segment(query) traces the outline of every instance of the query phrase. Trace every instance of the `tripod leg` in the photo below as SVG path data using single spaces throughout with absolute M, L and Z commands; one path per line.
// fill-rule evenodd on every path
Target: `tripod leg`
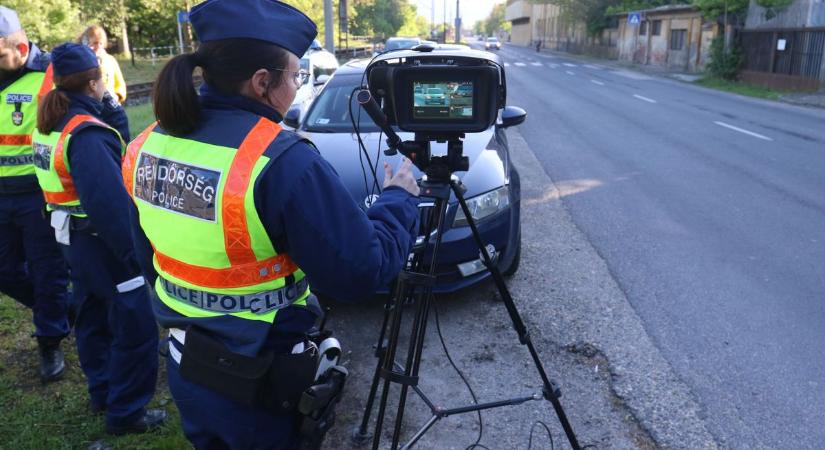
M 524 323 L 513 300 L 498 268 L 493 262 L 482 240 L 479 232 L 470 212 L 459 185 L 454 181 L 450 183 L 453 191 L 466 217 L 474 239 L 486 266 L 489 270 L 519 338 L 520 343 L 527 347 L 542 381 L 544 397 L 552 404 L 559 420 L 571 445 L 574 450 L 579 450 L 580 446 L 559 399 L 559 392 L 549 379 L 546 373 Z

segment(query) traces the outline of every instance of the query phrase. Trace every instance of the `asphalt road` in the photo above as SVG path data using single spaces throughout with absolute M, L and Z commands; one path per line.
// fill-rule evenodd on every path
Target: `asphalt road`
M 508 104 L 526 108 L 529 118 L 519 131 L 555 184 L 571 219 L 605 263 L 611 275 L 632 306 L 655 345 L 698 403 L 701 415 L 720 447 L 739 449 L 778 448 L 819 449 L 825 441 L 825 259 L 825 112 L 721 93 L 670 80 L 556 54 L 542 53 L 507 45 L 500 53 L 508 67 Z

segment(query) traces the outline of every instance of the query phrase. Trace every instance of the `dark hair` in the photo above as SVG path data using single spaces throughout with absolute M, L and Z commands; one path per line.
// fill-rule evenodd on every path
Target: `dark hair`
M 180 55 L 170 60 L 160 72 L 154 86 L 152 97 L 155 115 L 161 127 L 171 135 L 184 135 L 194 130 L 199 122 L 201 110 L 193 80 L 193 72 L 196 66 L 202 68 L 204 80 L 209 86 L 224 94 L 231 95 L 239 93 L 244 82 L 250 79 L 256 71 L 263 68 L 272 71 L 276 69 L 286 69 L 288 62 L 288 51 L 274 44 L 256 39 L 239 38 L 221 40 L 203 43 L 195 53 Z M 278 87 L 283 79 L 283 71 L 276 76 L 272 76 L 267 90 Z
M 95 80 L 99 80 L 103 77 L 100 67 L 64 76 L 54 76 L 54 82 L 57 89 L 49 91 L 39 103 L 37 113 L 37 128 L 40 133 L 47 134 L 51 132 L 67 113 L 70 104 L 70 100 L 65 92 L 85 93 L 89 82 Z

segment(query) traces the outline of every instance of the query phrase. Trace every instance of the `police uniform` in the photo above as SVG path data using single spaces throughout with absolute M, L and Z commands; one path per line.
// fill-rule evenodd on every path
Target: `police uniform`
M 320 313 L 313 290 L 343 301 L 367 300 L 379 286 L 388 284 L 400 270 L 412 246 L 417 225 L 417 198 L 400 188 L 387 188 L 366 215 L 359 209 L 333 169 L 308 140 L 280 128 L 281 114 L 265 104 L 239 95 L 230 95 L 205 84 L 200 90 L 201 119 L 193 133 L 173 137 L 158 125 L 150 126 L 130 144 L 123 162 L 124 182 L 136 205 L 136 248 L 148 279 L 155 286 L 154 310 L 160 324 L 172 332 L 167 367 L 170 390 L 179 409 L 184 432 L 196 448 L 288 449 L 296 447 L 295 414 L 239 400 L 242 382 L 229 381 L 219 386 L 197 371 L 211 369 L 195 353 L 204 334 L 217 352 L 226 351 L 255 368 L 264 355 L 278 360 L 301 346 Z M 209 0 L 194 7 L 189 16 L 198 35 L 205 42 L 234 38 L 251 38 L 273 43 L 296 55 L 303 55 L 317 34 L 315 24 L 295 8 L 272 0 Z M 293 367 L 286 363 L 269 367 L 285 385 L 302 381 L 283 374 Z M 234 379 L 255 379 L 251 370 L 242 372 Z M 217 361 L 225 365 L 232 355 Z
M 151 309 L 148 290 L 133 251 L 128 215 L 131 201 L 122 186 L 120 164 L 125 145 L 120 133 L 103 119 L 104 104 L 84 93 L 62 91 L 71 102 L 67 113 L 49 133 L 34 132 L 32 138 L 35 172 L 46 200 L 54 235 L 71 268 L 71 277 L 78 303 L 75 331 L 80 362 L 87 379 L 92 410 L 106 411 L 107 432 L 114 434 L 143 431 L 162 422 L 165 417 L 165 411 L 144 409 L 154 394 L 158 365 L 157 353 L 158 341 L 157 327 Z M 98 61 L 88 47 L 77 44 L 63 44 L 52 51 L 52 62 L 56 76 L 66 76 L 98 67 Z M 118 114 L 126 116 L 121 107 Z
M 67 269 L 48 223 L 43 214 L 44 200 L 36 179 L 32 163 L 31 134 L 35 127 L 38 101 L 53 88 L 49 57 L 29 42 L 29 52 L 25 65 L 13 73 L 4 73 L 0 81 L 0 291 L 32 309 L 35 328 L 41 355 L 41 378 L 45 381 L 55 380 L 62 375 L 64 368 L 63 355 L 59 347 L 60 342 L 69 332 L 67 317 L 68 293 L 68 276 Z M 21 30 L 19 19 L 13 10 L 0 6 L 0 38 L 5 38 Z

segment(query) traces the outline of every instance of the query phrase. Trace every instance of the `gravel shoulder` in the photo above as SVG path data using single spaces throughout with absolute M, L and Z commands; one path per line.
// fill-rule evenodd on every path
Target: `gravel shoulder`
M 507 282 L 548 374 L 562 390 L 561 401 L 582 447 L 604 449 L 652 449 L 656 448 L 715 449 L 718 445 L 705 426 L 701 411 L 689 389 L 676 376 L 645 331 L 642 323 L 611 275 L 605 263 L 572 222 L 562 202 L 564 194 L 553 184 L 517 130 L 508 131 L 512 159 L 521 174 L 523 243 L 521 269 Z M 526 348 L 518 343 L 518 338 L 491 282 L 464 292 L 435 299 L 441 329 L 451 356 L 471 384 L 481 402 L 540 394 L 541 382 Z M 382 323 L 383 301 L 357 305 L 333 304 L 329 324 L 345 348 L 345 362 L 350 372 L 346 394 L 338 408 L 338 422 L 326 440 L 325 448 L 356 448 L 349 439 L 349 433 L 360 422 L 376 362 L 372 352 Z M 550 448 L 550 440 L 538 421 L 548 424 L 556 448 L 570 448 L 550 403 L 542 400 L 483 412 L 483 445 L 492 449 L 526 449 L 534 425 L 533 448 Z M 436 404 L 447 408 L 471 403 L 469 392 L 448 362 L 439 341 L 434 312 L 430 316 L 419 384 Z M 436 449 L 463 449 L 475 442 L 479 427 L 476 413 L 444 417 L 425 435 L 415 448 Z M 432 416 L 425 404 L 413 393 L 408 396 L 403 437 L 408 438 Z M 384 429 L 387 448 L 394 419 L 388 413 Z M 399 389 L 394 388 L 390 399 L 397 400 Z

